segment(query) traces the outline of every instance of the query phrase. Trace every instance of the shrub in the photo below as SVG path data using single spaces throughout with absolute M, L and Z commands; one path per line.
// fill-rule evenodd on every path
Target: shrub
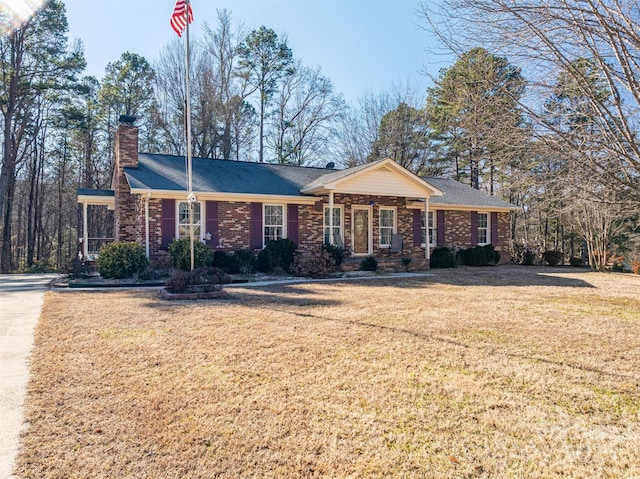
M 187 271 L 191 269 L 190 239 L 175 239 L 169 246 L 168 252 L 173 259 L 173 264 L 175 268 Z M 211 266 L 213 262 L 214 254 L 204 243 L 196 240 L 194 243 L 194 268 L 198 268 Z
M 550 250 L 544 252 L 542 256 L 543 262 L 552 267 L 559 265 L 563 260 L 564 257 L 561 251 L 554 250 Z
M 377 261 L 374 257 L 370 256 L 369 256 L 362 260 L 362 261 L 360 265 L 360 270 L 365 271 L 375 271 L 378 269 L 378 265 Z
M 192 271 L 176 270 L 173 275 L 169 278 L 165 284 L 166 289 L 172 293 L 183 293 L 193 291 L 212 291 L 219 290 L 222 284 L 230 283 L 231 278 L 218 268 L 212 267 L 206 267 L 202 268 L 197 268 Z
M 189 281 L 190 273 L 183 270 L 179 269 L 174 272 L 174 274 L 166 281 L 165 286 L 168 291 L 172 293 L 182 293 L 186 292 L 189 286 Z
M 463 265 L 472 266 L 485 266 L 498 264 L 500 260 L 500 252 L 496 251 L 492 244 L 474 247 L 460 250 L 458 254 Z
M 456 268 L 456 259 L 454 254 L 452 250 L 446 247 L 436 247 L 432 252 L 430 258 L 430 266 L 433 268 Z
M 579 267 L 583 266 L 583 262 L 582 258 L 578 257 L 571 257 L 569 261 L 570 266 L 575 267 Z
M 56 268 L 50 260 L 36 260 L 31 266 L 23 265 L 19 268 L 19 273 L 52 273 L 56 272 Z
M 64 274 L 66 274 L 74 278 L 86 278 L 92 275 L 92 269 L 90 263 L 86 262 L 79 258 L 75 258 L 68 263 L 67 263 L 63 269 Z
M 326 251 L 333 257 L 336 267 L 339 268 L 342 264 L 344 260 L 346 252 L 344 248 L 341 248 L 335 245 L 325 244 L 321 247 Z
M 338 266 L 334 257 L 329 250 L 323 247 L 319 247 L 310 252 L 304 252 L 296 251 L 293 266 L 294 273 L 299 276 L 317 278 L 324 277 L 339 270 Z
M 126 278 L 135 276 L 143 272 L 148 265 L 148 261 L 145 250 L 142 246 L 134 242 L 113 242 L 104 245 L 101 249 L 96 262 L 97 269 L 104 278 Z
M 261 250 L 258 256 L 258 270 L 265 273 L 288 273 L 292 272 L 292 267 L 294 259 L 294 254 L 297 249 L 297 244 L 288 239 L 280 239 L 278 240 L 269 241 L 263 250 Z
M 233 262 L 239 273 L 244 274 L 252 274 L 256 272 L 258 267 L 258 260 L 255 254 L 252 250 L 245 249 L 243 250 L 236 250 L 231 257 Z
M 488 244 L 479 248 L 484 248 L 487 264 L 490 265 L 497 265 L 500 261 L 500 252 L 495 250 L 494 244 Z
M 409 266 L 412 260 L 411 258 L 407 257 L 401 257 L 401 261 L 403 265 L 404 269 L 408 271 Z
M 535 254 L 532 250 L 527 249 L 523 252 L 521 262 L 522 265 L 530 266 L 534 265 L 535 259 Z
M 632 272 L 637 275 L 640 275 L 640 260 L 636 260 L 631 263 L 632 271 Z

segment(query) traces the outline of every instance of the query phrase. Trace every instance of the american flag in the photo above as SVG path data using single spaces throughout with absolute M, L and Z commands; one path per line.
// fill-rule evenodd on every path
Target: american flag
M 171 17 L 170 22 L 171 26 L 176 33 L 181 37 L 183 31 L 187 25 L 186 10 L 186 0 L 177 0 Z M 190 3 L 188 9 L 188 23 L 193 23 L 193 14 Z

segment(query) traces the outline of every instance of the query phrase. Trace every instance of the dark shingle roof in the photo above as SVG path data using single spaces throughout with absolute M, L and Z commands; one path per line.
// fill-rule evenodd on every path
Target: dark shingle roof
M 367 164 L 343 170 L 330 170 L 323 168 L 303 167 L 262 163 L 196 158 L 193 158 L 192 170 L 193 174 L 193 191 L 203 192 L 262 195 L 301 196 L 301 190 L 310 186 L 333 181 L 354 173 L 372 164 Z M 187 187 L 185 158 L 180 156 L 139 153 L 139 168 L 125 168 L 125 173 L 131 188 L 146 190 L 186 191 Z M 511 204 L 453 180 L 440 178 L 424 178 L 425 181 L 443 192 L 443 196 L 431 198 L 430 202 L 435 205 L 467 206 L 507 208 L 514 208 Z
M 498 208 L 515 208 L 513 205 L 495 196 L 493 196 L 452 179 L 438 178 L 427 177 L 423 179 L 444 192 L 443 196 L 437 197 L 433 197 L 429 200 L 430 204 L 437 205 L 464 206 L 475 206 L 489 208 L 493 207 Z
M 192 171 L 193 191 L 200 192 L 233 193 L 300 196 L 302 188 L 330 171 L 326 169 L 250 162 L 193 158 L 192 163 Z M 186 191 L 186 163 L 184 157 L 140 153 L 138 168 L 124 168 L 130 188 L 141 189 Z
M 114 197 L 114 191 L 112 190 L 101 189 L 97 189 L 77 188 L 77 196 L 84 196 L 107 197 Z

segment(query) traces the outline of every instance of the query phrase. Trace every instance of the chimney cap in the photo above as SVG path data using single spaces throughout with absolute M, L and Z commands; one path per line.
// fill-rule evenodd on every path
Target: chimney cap
M 136 118 L 135 116 L 130 115 L 126 115 L 122 114 L 119 118 L 119 122 L 123 124 L 132 124 L 135 122 Z

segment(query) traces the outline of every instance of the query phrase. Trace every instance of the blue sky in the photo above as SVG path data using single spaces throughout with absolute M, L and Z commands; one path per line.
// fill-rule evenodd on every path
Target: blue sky
M 301 59 L 305 66 L 320 66 L 324 74 L 332 80 L 337 91 L 343 94 L 347 102 L 354 102 L 366 92 L 377 93 L 391 88 L 393 84 L 411 84 L 421 93 L 432 83 L 422 71 L 426 70 L 435 75 L 443 65 L 442 59 L 426 52 L 435 43 L 427 32 L 419 28 L 418 0 L 191 0 L 194 13 L 193 35 L 197 38 L 204 22 L 215 25 L 217 9 L 226 9 L 231 12 L 233 22 L 242 21 L 249 30 L 265 25 L 280 35 L 286 35 L 294 56 Z M 64 0 L 68 15 L 70 40 L 78 38 L 84 42 L 85 54 L 88 63 L 86 73 L 102 79 L 106 64 L 118 59 L 126 50 L 142 55 L 152 64 L 162 48 L 176 37 L 168 24 L 175 0 Z

